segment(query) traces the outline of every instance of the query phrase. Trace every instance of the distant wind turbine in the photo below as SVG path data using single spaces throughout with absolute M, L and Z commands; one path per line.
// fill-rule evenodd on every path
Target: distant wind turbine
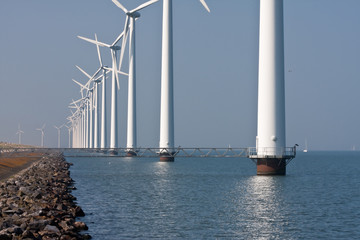
M 68 148 L 71 148 L 71 138 L 72 126 L 70 125 L 71 126 L 66 125 L 65 126 L 68 130 Z M 70 121 L 71 123 L 73 122 L 71 121 Z
M 94 94 L 95 83 L 91 89 L 90 86 L 91 83 L 96 81 L 98 79 L 94 79 L 94 78 L 99 71 L 99 70 L 92 76 L 91 76 L 82 69 L 80 67 L 76 66 L 79 70 L 85 74 L 89 79 L 87 83 L 83 85 L 78 82 L 74 80 L 73 81 L 79 85 L 80 85 L 82 89 L 86 89 L 87 91 L 86 97 L 87 96 L 88 97 L 86 103 L 85 101 L 87 108 L 87 117 L 88 115 L 87 122 L 88 139 L 87 137 L 88 142 L 87 147 L 92 148 L 93 148 L 94 140 L 94 116 L 93 112 L 94 108 L 94 100 L 96 92 Z
M 89 108 L 89 94 L 90 90 L 87 86 L 90 84 L 90 80 L 84 85 L 73 79 L 73 81 L 81 87 L 82 98 L 77 100 L 81 102 L 81 106 L 83 110 L 83 115 L 82 119 L 83 121 L 83 125 L 82 125 L 84 130 L 83 133 L 84 143 L 83 147 L 88 148 L 90 145 L 91 138 L 90 137 L 91 127 L 92 122 L 91 118 L 92 114 Z M 76 66 L 83 73 L 90 78 L 92 77 L 89 75 L 83 70 L 80 67 Z M 82 93 L 84 89 L 88 91 L 84 97 L 83 93 Z
M 24 133 L 20 128 L 20 123 L 18 126 L 18 132 L 17 130 L 16 134 L 19 135 L 19 144 L 21 144 L 21 141 L 22 133 Z
M 60 125 L 62 126 L 58 127 L 54 125 L 54 128 L 56 128 L 58 133 L 58 148 L 60 148 L 61 136 L 60 138 L 61 134 L 61 128 L 65 125 Z
M 117 88 L 119 91 L 120 87 L 118 76 L 118 72 L 124 75 L 129 75 L 118 71 L 117 66 L 117 53 L 121 48 L 122 47 L 116 45 L 121 39 L 124 35 L 124 30 L 116 39 L 111 45 L 100 42 L 99 41 L 86 38 L 79 36 L 77 37 L 79 38 L 102 47 L 106 47 L 110 49 L 112 58 L 112 70 L 111 68 L 112 74 L 111 100 L 111 104 L 110 135 L 110 148 L 117 148 L 118 146 L 118 132 L 117 103 Z
M 44 147 L 44 131 L 46 124 L 44 124 L 41 128 L 37 128 L 36 130 L 41 131 L 41 147 Z

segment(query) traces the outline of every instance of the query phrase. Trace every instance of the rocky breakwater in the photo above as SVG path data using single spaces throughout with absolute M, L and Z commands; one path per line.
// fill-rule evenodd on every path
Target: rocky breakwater
M 63 240 L 70 239 L 91 239 L 89 235 L 80 233 L 80 231 L 88 229 L 84 222 L 76 221 L 76 218 L 85 215 L 81 208 L 73 201 L 77 200 L 71 195 L 73 180 L 71 179 L 69 170 L 70 164 L 66 162 L 62 154 L 58 153 L 52 153 L 32 165 L 15 176 L 0 183 L 0 240 L 5 239 L 59 239 Z

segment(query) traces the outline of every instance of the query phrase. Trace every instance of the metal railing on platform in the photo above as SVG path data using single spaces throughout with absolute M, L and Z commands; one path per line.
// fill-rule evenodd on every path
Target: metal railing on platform
M 251 158 L 278 158 L 291 159 L 295 158 L 296 154 L 296 146 L 292 147 L 283 147 L 279 148 L 271 147 L 266 147 L 260 148 L 252 147 L 248 148 L 248 157 Z
M 184 158 L 190 157 L 191 158 L 245 158 L 248 156 L 247 152 L 247 148 L 185 148 L 179 147 L 171 149 L 161 148 L 144 148 L 130 149 L 126 148 L 104 149 L 64 149 L 64 155 L 67 157 L 84 157 L 88 156 L 97 157 L 129 157 L 129 152 L 132 157 L 146 157 L 151 158 L 158 157 L 162 154 L 166 153 L 169 157 Z
M 65 157 L 146 157 L 151 158 L 158 157 L 162 154 L 166 153 L 169 157 L 184 158 L 249 158 L 253 159 L 264 158 L 274 158 L 293 159 L 296 155 L 296 147 L 276 148 L 230 148 L 188 148 L 178 147 L 173 149 L 159 148 L 138 148 L 134 149 L 124 148 L 108 148 L 104 149 L 98 148 L 16 148 L 0 149 L 0 157 L 5 157 L 18 156 L 22 153 L 26 154 L 30 153 L 41 153 L 62 152 Z

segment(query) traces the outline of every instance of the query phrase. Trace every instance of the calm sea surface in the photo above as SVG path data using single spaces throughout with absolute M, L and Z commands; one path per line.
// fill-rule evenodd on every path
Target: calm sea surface
M 250 159 L 177 159 L 172 163 L 160 163 L 158 159 L 104 158 L 67 158 L 74 164 L 70 170 L 77 189 L 72 194 L 78 198 L 77 202 L 87 215 L 82 219 L 89 227 L 88 233 L 95 239 L 269 239 L 360 239 L 360 152 L 311 152 L 301 153 L 288 165 L 287 176 L 268 177 L 256 175 L 256 166 Z

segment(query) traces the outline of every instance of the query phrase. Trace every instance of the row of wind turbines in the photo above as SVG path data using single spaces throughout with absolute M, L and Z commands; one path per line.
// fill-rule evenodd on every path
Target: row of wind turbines
M 73 80 L 80 88 L 81 98 L 77 100 L 73 100 L 69 106 L 71 110 L 71 115 L 67 118 L 72 134 L 72 147 L 77 148 L 108 148 L 115 149 L 119 147 L 118 138 L 118 92 L 120 89 L 119 78 L 119 74 L 128 77 L 127 141 L 126 146 L 129 153 L 136 154 L 137 145 L 136 92 L 136 43 L 135 39 L 136 31 L 136 21 L 140 16 L 140 11 L 158 2 L 160 0 L 150 0 L 131 10 L 126 9 L 118 0 L 111 1 L 126 14 L 124 28 L 112 44 L 103 43 L 99 41 L 96 34 L 94 39 L 78 36 L 81 39 L 96 45 L 99 64 L 99 68 L 91 75 L 78 66 L 76 66 L 88 79 L 86 83 L 81 83 L 75 80 Z M 165 155 L 174 149 L 174 112 L 173 89 L 173 43 L 172 0 L 163 0 L 163 19 L 162 42 L 161 96 L 160 119 L 160 140 L 159 147 Z M 110 114 L 110 137 L 107 136 L 107 94 L 106 90 L 107 76 L 111 71 L 111 91 Z M 111 67 L 105 66 L 103 63 L 100 47 L 106 48 L 110 50 L 112 65 Z M 122 69 L 125 51 L 127 44 L 129 48 L 129 68 L 127 74 Z M 209 13 L 210 9 L 204 0 L 199 0 Z
M 58 140 L 57 141 L 57 147 L 60 148 L 61 144 L 61 128 L 65 127 L 64 126 L 68 128 L 69 132 L 69 148 L 70 146 L 70 136 L 71 128 L 68 126 L 64 124 L 60 126 L 55 126 L 54 124 L 54 127 L 57 131 Z M 44 125 L 40 128 L 36 128 L 35 130 L 40 131 L 41 137 L 40 147 L 44 147 L 44 143 L 45 129 L 46 124 L 42 124 Z M 21 130 L 20 123 L 18 126 L 18 131 L 17 129 L 16 135 L 18 135 L 18 144 L 21 145 L 22 143 L 22 134 L 26 133 L 25 132 Z

